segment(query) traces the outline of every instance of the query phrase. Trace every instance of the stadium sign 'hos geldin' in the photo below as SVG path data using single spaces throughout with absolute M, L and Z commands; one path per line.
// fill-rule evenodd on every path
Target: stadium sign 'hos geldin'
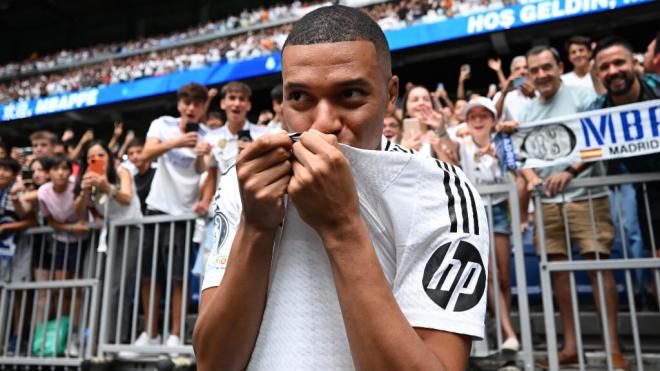
M 531 123 L 524 123 L 519 131 L 511 136 L 516 158 L 522 167 L 542 167 L 584 161 L 595 161 L 637 156 L 660 152 L 660 99 L 598 110 Z

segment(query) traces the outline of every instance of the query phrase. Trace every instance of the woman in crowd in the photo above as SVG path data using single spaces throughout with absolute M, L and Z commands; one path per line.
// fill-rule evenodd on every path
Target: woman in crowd
M 134 220 L 142 218 L 140 203 L 131 171 L 122 165 L 117 167 L 113 153 L 105 142 L 101 140 L 91 140 L 83 149 L 80 156 L 80 169 L 74 189 L 76 212 L 83 213 L 89 211 L 103 218 L 103 226 L 100 235 L 99 247 L 107 246 L 106 237 L 110 221 Z M 122 290 L 127 293 L 135 280 L 135 271 L 139 240 L 139 230 L 135 228 L 126 226 L 117 228 L 115 251 L 108 254 L 114 254 L 114 266 L 119 268 L 115 272 L 126 271 L 125 283 L 126 287 L 121 287 L 121 279 L 120 274 L 113 274 L 111 286 L 113 290 L 110 297 L 110 305 L 108 309 L 114 313 L 122 312 L 122 321 L 120 330 L 116 328 L 117 315 L 108 316 L 109 339 L 120 339 L 128 334 L 127 327 L 130 319 L 129 312 L 130 300 L 124 300 L 123 308 L 116 308 L 117 301 Z
M 429 91 L 424 86 L 416 86 L 407 91 L 403 99 L 403 115 L 404 119 L 410 118 L 419 120 L 420 126 L 420 132 L 416 135 L 410 138 L 404 129 L 402 140 L 406 142 L 411 148 L 426 156 L 435 157 L 437 149 L 433 147 L 438 143 L 436 131 L 440 129 L 444 121 L 443 115 L 439 112 L 440 108 L 437 104 L 437 100 L 434 99 Z
M 395 144 L 401 144 L 402 134 L 402 123 L 398 116 L 394 113 L 388 113 L 384 118 L 383 132 L 383 136 L 390 141 Z
M 51 254 L 50 259 L 54 259 L 51 266 L 54 270 L 54 280 L 61 280 L 80 277 L 85 259 L 89 240 L 89 231 L 87 213 L 77 210 L 74 206 L 74 183 L 70 181 L 73 167 L 72 162 L 64 154 L 56 154 L 47 165 L 46 169 L 51 180 L 39 188 L 38 193 L 39 211 L 46 218 L 48 225 L 55 229 L 53 251 L 45 254 Z M 81 301 L 79 295 L 75 295 L 74 310 L 72 317 L 73 333 L 78 334 L 77 328 L 79 320 Z M 57 309 L 63 315 L 69 315 L 72 295 L 65 293 L 62 308 Z M 69 341 L 67 348 L 67 354 L 74 357 L 79 355 L 74 341 Z M 60 303 L 59 298 L 56 302 Z

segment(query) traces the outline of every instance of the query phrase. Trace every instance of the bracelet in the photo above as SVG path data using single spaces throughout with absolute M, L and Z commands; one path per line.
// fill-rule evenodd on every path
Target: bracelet
M 437 129 L 439 130 L 435 130 L 434 132 L 436 136 L 436 137 L 441 138 L 446 136 L 447 134 L 447 133 L 446 129 Z
M 574 178 L 578 176 L 580 172 L 578 170 L 571 166 L 569 166 L 563 171 L 570 173 Z

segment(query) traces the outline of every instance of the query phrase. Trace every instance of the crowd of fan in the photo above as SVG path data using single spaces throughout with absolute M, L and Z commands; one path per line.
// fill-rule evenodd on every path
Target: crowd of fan
M 484 96 L 465 93 L 464 82 L 470 79 L 471 67 L 463 64 L 458 72 L 459 87 L 454 101 L 440 83 L 435 90 L 408 82 L 396 110 L 385 117 L 383 135 L 392 142 L 461 167 L 470 180 L 477 185 L 516 182 L 520 187 L 522 229 L 532 227 L 534 210 L 528 210 L 530 192 L 537 186 L 543 185 L 543 210 L 548 254 L 555 260 L 565 260 L 569 254 L 564 233 L 566 223 L 583 259 L 607 258 L 612 250 L 616 218 L 611 215 L 616 206 L 608 201 L 609 190 L 605 187 L 564 190 L 571 179 L 601 176 L 613 171 L 631 173 L 656 171 L 653 159 L 610 162 L 580 163 L 545 168 L 514 170 L 503 165 L 497 143 L 499 133 L 513 132 L 531 122 L 588 110 L 660 98 L 660 54 L 658 50 L 659 34 L 648 46 L 642 67 L 634 60 L 631 46 L 622 39 L 612 38 L 601 40 L 596 47 L 587 37 L 576 36 L 569 39 L 564 48 L 573 70 L 564 74 L 559 51 L 549 46 L 535 46 L 525 55 L 512 58 L 508 77 L 500 60 L 492 59 L 485 64 L 497 75 L 497 84 Z M 117 122 L 109 144 L 95 139 L 90 130 L 77 144 L 72 141 L 73 133 L 65 132 L 61 140 L 48 131 L 31 134 L 32 154 L 18 148 L 2 149 L 0 164 L 0 198 L 4 216 L 13 215 L 14 223 L 0 225 L 0 234 L 6 244 L 9 230 L 16 231 L 44 222 L 61 232 L 81 235 L 87 232 L 90 210 L 94 218 L 137 218 L 150 215 L 176 215 L 196 213 L 202 221 L 195 242 L 200 244 L 198 260 L 203 261 L 212 248 L 209 237 L 214 231 L 209 209 L 220 175 L 232 166 L 239 152 L 249 141 L 282 128 L 281 108 L 283 97 L 282 86 L 275 87 L 272 92 L 272 110 L 262 110 L 257 123 L 250 123 L 245 116 L 252 110 L 250 87 L 240 82 L 230 82 L 218 92 L 193 83 L 179 89 L 177 106 L 181 117 L 163 116 L 153 121 L 146 135 L 146 144 L 129 131 L 124 138 L 122 124 Z M 516 333 L 510 321 L 511 291 L 509 264 L 511 229 L 507 196 L 492 198 L 492 224 L 499 276 L 490 278 L 489 291 L 496 284 L 500 286 L 499 297 L 489 296 L 489 306 L 499 301 L 503 339 L 502 350 L 517 351 L 520 347 Z M 639 197 L 634 187 L 624 188 L 626 236 L 631 242 L 630 249 L 637 258 L 649 244 L 648 231 L 640 230 L 640 218 L 648 217 L 634 206 Z M 564 327 L 572 327 L 568 273 L 554 273 L 552 278 Z M 161 345 L 176 346 L 181 344 L 178 317 L 173 315 L 172 332 L 168 339 L 162 343 L 157 330 L 145 327 L 135 346 Z M 606 300 L 614 365 L 627 370 L 627 363 L 621 354 L 616 331 L 617 300 Z M 562 365 L 574 362 L 577 356 L 574 336 L 568 332 L 560 356 Z M 617 297 L 612 271 L 602 271 L 603 286 L 608 298 Z M 589 225 L 592 215 L 600 225 L 595 242 L 590 230 L 584 234 L 575 227 L 581 223 Z M 51 253 L 57 269 L 72 274 L 57 245 Z M 174 276 L 173 295 L 172 310 L 182 305 L 180 277 Z M 174 254 L 175 272 L 183 269 L 183 245 L 175 242 Z M 219 95 L 222 113 L 208 109 L 215 95 Z M 98 172 L 91 163 L 98 158 L 107 166 Z M 563 222 L 557 205 L 568 209 L 569 218 Z M 103 207 L 101 194 L 106 194 L 112 215 Z M 185 224 L 174 226 L 177 236 L 185 235 Z M 652 200 L 657 198 L 657 188 L 649 188 Z M 650 215 L 654 223 L 660 222 L 656 211 Z M 30 270 L 19 275 L 18 279 L 28 279 Z M 143 299 L 148 296 L 148 285 L 143 286 Z M 123 352 L 122 357 L 132 357 L 135 353 Z M 34 275 L 43 267 L 33 265 Z M 550 144 L 553 138 L 537 138 Z M 203 275 L 203 262 L 196 271 Z M 151 272 L 150 262 L 142 269 Z M 152 247 L 166 251 L 165 245 Z M 594 275 L 590 275 L 596 293 Z M 158 309 L 153 313 L 158 323 Z M 153 305 L 146 301 L 143 308 Z
M 62 67 L 56 71 L 20 77 L 5 83 L 0 83 L 0 103 L 42 97 L 139 79 L 145 77 L 165 75 L 175 71 L 192 70 L 225 60 L 231 62 L 263 56 L 281 50 L 292 23 L 280 24 L 285 20 L 292 20 L 328 2 L 306 3 L 295 2 L 290 5 L 280 5 L 265 9 L 261 8 L 253 11 L 245 11 L 239 15 L 174 34 L 119 44 L 105 45 L 74 51 L 65 51 L 52 55 L 0 66 L 0 78 L 11 78 L 23 74 Z M 463 15 L 511 4 L 513 2 L 433 0 L 404 0 L 397 2 L 388 2 L 364 7 L 363 10 L 373 17 L 384 30 L 397 29 L 416 23 L 438 22 L 457 15 Z M 197 36 L 218 33 L 218 38 L 208 41 L 152 51 L 148 51 L 150 47 L 174 44 Z M 113 55 L 105 61 L 66 69 L 66 65 L 93 60 L 99 57 Z M 230 37 L 225 33 L 239 30 L 246 31 Z M 272 27 L 256 29 L 256 26 L 270 23 Z

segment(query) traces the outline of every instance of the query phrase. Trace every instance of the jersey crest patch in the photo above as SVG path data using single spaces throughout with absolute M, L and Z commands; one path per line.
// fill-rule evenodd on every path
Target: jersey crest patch
M 219 252 L 222 246 L 226 240 L 228 234 L 229 224 L 227 217 L 220 211 L 216 211 L 214 218 L 215 234 L 215 241 L 217 241 L 216 246 L 216 252 L 220 253 Z
M 486 285 L 486 272 L 478 249 L 468 242 L 461 240 L 452 256 L 447 256 L 452 243 L 447 243 L 439 247 L 431 256 L 426 264 L 422 282 L 424 290 L 431 300 L 443 309 L 448 311 L 459 312 L 470 310 L 478 304 L 484 294 Z

